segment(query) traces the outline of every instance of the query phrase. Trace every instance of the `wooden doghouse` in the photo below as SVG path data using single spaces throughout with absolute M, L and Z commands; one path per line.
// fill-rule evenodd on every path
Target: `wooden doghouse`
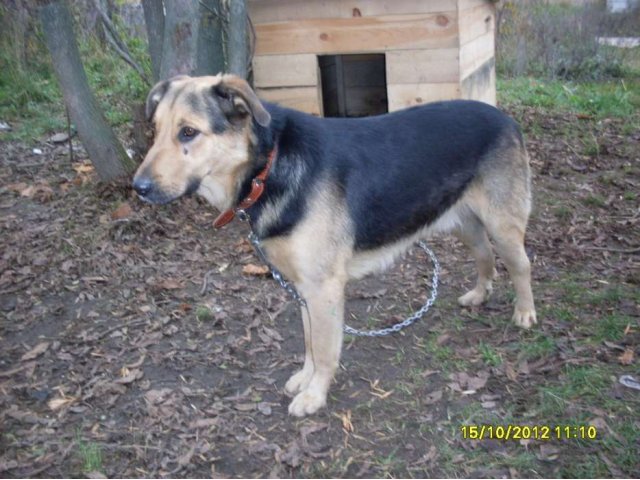
M 248 0 L 250 15 L 256 31 L 255 55 L 253 62 L 255 87 L 262 98 L 318 115 L 331 116 L 361 116 L 381 113 L 436 100 L 461 98 L 481 100 L 495 105 L 495 5 L 490 0 Z

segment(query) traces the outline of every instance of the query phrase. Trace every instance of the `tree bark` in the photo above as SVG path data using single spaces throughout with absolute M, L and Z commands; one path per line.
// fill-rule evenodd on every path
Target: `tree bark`
M 226 0 L 228 12 L 227 51 L 229 72 L 237 75 L 243 78 L 247 78 L 249 49 L 248 42 L 248 27 L 246 0 Z
M 197 44 L 197 62 L 196 75 L 212 75 L 226 71 L 225 58 L 223 44 L 223 26 L 222 17 L 223 13 L 221 0 L 201 0 L 200 5 L 200 23 Z
M 162 61 L 162 50 L 164 38 L 164 29 L 165 25 L 164 6 L 162 0 L 142 0 L 142 2 L 148 41 L 148 49 L 151 61 L 153 80 L 155 82 L 159 81 Z
M 198 0 L 164 0 L 166 10 L 163 45 L 163 56 L 159 76 L 162 81 L 179 74 L 193 75 L 197 69 L 197 45 L 199 26 L 198 16 L 200 12 Z
M 63 0 L 53 0 L 41 7 L 39 13 L 46 43 L 51 55 L 54 69 L 62 90 L 71 118 L 76 126 L 80 138 L 95 168 L 101 181 L 111 181 L 132 172 L 136 167 L 135 163 L 129 158 L 105 118 L 92 92 L 89 87 L 78 49 L 71 19 L 71 13 Z

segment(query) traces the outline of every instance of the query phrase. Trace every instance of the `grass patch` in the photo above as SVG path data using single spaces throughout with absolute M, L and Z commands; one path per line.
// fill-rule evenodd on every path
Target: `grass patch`
M 104 472 L 102 453 L 100 446 L 98 444 L 91 442 L 86 442 L 78 435 L 76 440 L 78 449 L 77 453 L 78 457 L 82 464 L 82 471 L 84 474 L 88 474 L 92 472 Z
M 632 318 L 625 315 L 622 315 L 615 313 L 603 316 L 595 325 L 595 330 L 593 338 L 593 342 L 601 342 L 605 340 L 614 341 L 620 341 L 624 336 L 624 332 L 628 325 L 632 324 Z
M 502 364 L 502 358 L 499 352 L 495 348 L 490 345 L 483 342 L 479 342 L 478 349 L 481 355 L 483 361 L 487 366 L 496 367 Z
M 593 194 L 588 196 L 582 200 L 583 202 L 587 207 L 604 208 L 607 206 L 606 201 L 606 199 L 601 196 L 596 194 Z
M 556 112 L 569 112 L 589 117 L 603 118 L 612 117 L 627 117 L 636 115 L 640 106 L 640 81 L 636 79 L 599 82 L 589 82 L 579 83 L 556 80 L 547 80 L 528 77 L 499 78 L 497 83 L 499 104 L 511 106 L 523 106 L 540 108 Z
M 202 305 L 201 305 L 196 308 L 195 315 L 198 321 L 202 322 L 206 322 L 212 320 L 213 318 L 213 313 L 209 307 Z
M 62 94 L 49 59 L 49 54 L 39 32 L 35 41 L 30 42 L 28 61 L 24 64 L 17 60 L 11 38 L 0 35 L 0 119 L 10 124 L 13 130 L 0 132 L 0 140 L 21 141 L 31 144 L 52 133 L 66 130 L 66 116 Z M 88 82 L 104 112 L 108 122 L 114 127 L 130 126 L 132 119 L 132 106 L 142 102 L 149 88 L 132 68 L 127 65 L 109 48 L 99 42 L 95 37 L 77 35 L 78 42 Z M 125 30 L 120 29 L 134 57 L 149 73 L 150 65 L 144 42 L 140 39 L 126 37 Z
M 518 342 L 519 357 L 529 360 L 531 360 L 551 355 L 556 349 L 557 345 L 555 339 L 551 336 L 538 333 L 533 339 L 526 341 Z
M 421 340 L 416 344 L 423 352 L 429 356 L 428 361 L 430 368 L 441 371 L 445 374 L 457 371 L 464 371 L 468 366 L 468 362 L 457 356 L 452 348 L 446 345 L 439 345 L 437 340 L 439 335 L 436 333 L 423 340 Z

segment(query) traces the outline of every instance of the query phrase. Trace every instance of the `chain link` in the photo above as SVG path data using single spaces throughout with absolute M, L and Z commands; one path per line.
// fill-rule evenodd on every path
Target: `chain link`
M 404 320 L 389 327 L 373 330 L 363 330 L 355 329 L 345 324 L 343 329 L 345 333 L 356 336 L 365 337 L 377 337 L 386 336 L 397 332 L 411 325 L 424 316 L 435 302 L 437 295 L 440 270 L 440 265 L 433 251 L 421 240 L 418 244 L 430 258 L 434 268 L 431 281 L 432 287 L 431 294 L 424 305 L 410 316 Z M 248 238 L 256 251 L 261 261 L 268 266 L 274 279 L 278 282 L 283 289 L 289 293 L 292 297 L 301 307 L 306 308 L 306 302 L 301 296 L 292 284 L 286 281 L 280 272 L 269 262 L 257 236 L 252 231 Z

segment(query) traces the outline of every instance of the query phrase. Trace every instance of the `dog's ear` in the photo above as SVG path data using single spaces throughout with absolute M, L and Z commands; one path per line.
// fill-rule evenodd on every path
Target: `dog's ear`
M 171 78 L 171 79 L 158 82 L 151 90 L 147 97 L 145 109 L 145 113 L 147 121 L 151 121 L 154 115 L 158 105 L 168 90 L 172 82 L 189 77 L 185 75 L 179 75 Z
M 219 83 L 213 87 L 213 94 L 218 97 L 221 108 L 227 117 L 233 121 L 234 118 L 244 118 L 250 114 L 260 126 L 267 127 L 270 123 L 271 117 L 255 93 L 246 81 L 234 75 L 224 75 Z

